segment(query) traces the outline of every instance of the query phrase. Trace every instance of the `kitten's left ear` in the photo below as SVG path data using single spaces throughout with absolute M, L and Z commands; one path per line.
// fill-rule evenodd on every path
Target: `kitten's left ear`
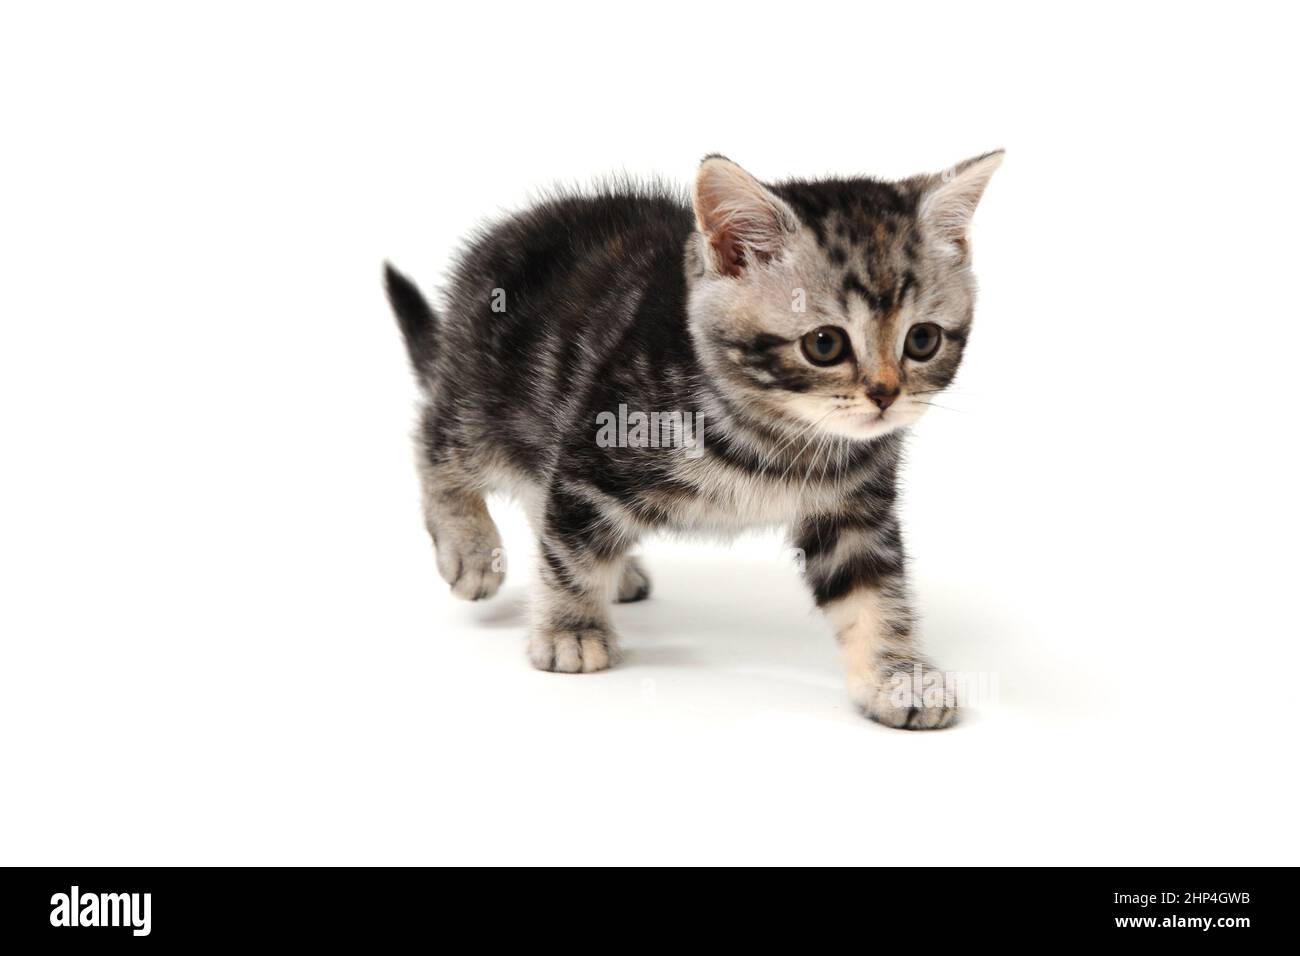
M 693 190 L 693 204 L 698 228 L 705 238 L 705 255 L 713 271 L 728 276 L 739 276 L 749 265 L 774 259 L 799 228 L 798 218 L 786 204 L 741 167 L 722 156 L 713 155 L 705 158 L 699 167 Z
M 919 217 L 926 232 L 942 247 L 946 246 L 960 255 L 966 254 L 970 223 L 977 205 L 991 177 L 1003 160 L 1004 150 L 998 150 L 965 161 L 937 176 L 931 177 L 921 198 L 919 210 Z

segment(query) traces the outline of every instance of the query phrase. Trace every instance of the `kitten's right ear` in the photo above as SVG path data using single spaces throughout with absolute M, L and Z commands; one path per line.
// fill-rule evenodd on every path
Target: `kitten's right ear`
M 697 227 L 705 239 L 705 256 L 714 272 L 727 276 L 738 276 L 751 264 L 774 259 L 798 229 L 798 221 L 792 210 L 780 199 L 739 166 L 722 156 L 710 155 L 701 162 L 694 184 L 693 203 Z

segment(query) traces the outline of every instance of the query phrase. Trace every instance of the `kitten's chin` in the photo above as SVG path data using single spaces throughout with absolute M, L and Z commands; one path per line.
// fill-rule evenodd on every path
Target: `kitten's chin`
M 865 440 L 874 439 L 912 424 L 919 416 L 909 410 L 892 408 L 882 412 L 877 411 L 865 412 L 838 412 L 831 415 L 821 422 L 821 429 L 837 436 Z

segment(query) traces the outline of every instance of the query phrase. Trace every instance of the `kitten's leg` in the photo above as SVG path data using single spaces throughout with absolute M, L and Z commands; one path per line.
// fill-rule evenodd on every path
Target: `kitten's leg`
M 607 605 L 624 572 L 627 548 L 631 544 L 614 517 L 605 513 L 581 493 L 556 486 L 550 492 L 539 538 L 540 595 L 536 609 L 537 616 L 528 649 L 530 660 L 538 669 L 571 673 L 600 671 L 609 667 L 617 660 L 617 640 L 608 616 Z
M 872 518 L 869 507 L 842 514 L 806 519 L 795 531 L 794 542 L 804 552 L 805 575 L 839 642 L 851 697 L 867 716 L 888 726 L 911 729 L 933 729 L 950 725 L 958 714 L 955 701 L 945 692 L 944 675 L 925 659 L 917 644 L 904 574 L 902 545 L 898 525 L 891 513 Z
M 633 556 L 627 556 L 622 561 L 614 596 L 617 603 L 630 603 L 644 600 L 650 596 L 652 585 L 649 575 L 640 559 Z M 530 485 L 521 496 L 525 511 L 533 528 L 541 539 L 544 535 L 545 529 L 546 494 L 545 490 Z
M 640 601 L 646 599 L 651 594 L 651 581 L 640 560 L 634 557 L 626 557 L 623 562 L 615 599 L 620 603 L 628 603 Z
M 449 460 L 438 461 L 425 442 L 419 444 L 422 497 L 426 527 L 434 542 L 439 573 L 449 583 L 453 595 L 468 600 L 477 600 L 491 597 L 498 591 L 504 578 L 505 560 L 499 532 L 488 512 L 482 492 L 460 466 Z

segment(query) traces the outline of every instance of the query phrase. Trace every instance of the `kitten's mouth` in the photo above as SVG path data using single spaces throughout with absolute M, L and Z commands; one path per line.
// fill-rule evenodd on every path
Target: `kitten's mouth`
M 823 427 L 835 434 L 847 437 L 866 439 L 877 437 L 905 424 L 905 417 L 889 409 L 846 409 L 835 410 L 824 422 Z
M 883 411 L 849 411 L 840 416 L 840 422 L 860 428 L 867 428 L 877 424 L 884 423 L 885 415 Z
M 849 413 L 846 417 L 846 423 L 851 429 L 860 430 L 869 434 L 878 434 L 894 427 L 895 421 L 889 417 L 887 411 L 872 411 L 870 412 L 857 412 Z
M 833 401 L 829 411 L 824 404 L 806 405 L 799 409 L 806 429 L 810 425 L 817 431 L 840 437 L 864 441 L 874 439 L 912 424 L 917 418 L 916 409 L 911 402 L 894 403 L 884 410 L 866 402 L 853 402 Z

